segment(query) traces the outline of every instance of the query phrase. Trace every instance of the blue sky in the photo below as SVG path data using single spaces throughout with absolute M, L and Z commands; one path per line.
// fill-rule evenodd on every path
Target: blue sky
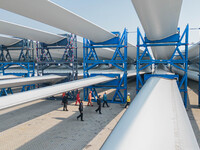
M 130 0 L 51 0 L 54 2 L 71 11 L 104 28 L 110 31 L 122 31 L 126 27 L 130 31 L 136 31 L 138 25 L 142 31 L 141 25 L 133 6 Z M 190 27 L 200 27 L 200 10 L 199 8 L 200 4 L 200 0 L 187 0 L 183 0 L 182 8 L 180 16 L 179 25 L 181 29 L 185 28 L 186 24 L 189 23 Z M 46 31 L 57 33 L 62 33 L 65 32 L 46 25 L 9 12 L 4 10 L 0 9 L 0 19 L 32 27 Z M 190 30 L 190 43 L 196 42 L 200 40 L 200 31 L 196 30 Z M 135 45 L 136 45 L 136 33 L 129 33 L 129 41 Z

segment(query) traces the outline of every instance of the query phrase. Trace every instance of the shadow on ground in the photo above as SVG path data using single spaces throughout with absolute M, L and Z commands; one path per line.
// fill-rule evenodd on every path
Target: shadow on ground
M 38 136 L 27 143 L 21 146 L 18 150 L 37 149 L 43 150 L 44 149 L 52 150 L 61 149 L 73 150 L 78 149 L 82 149 L 108 124 L 124 109 L 123 105 L 115 104 L 110 104 L 109 103 L 110 107 L 102 107 L 102 113 L 101 115 L 95 112 L 96 107 L 97 109 L 97 104 L 93 102 L 94 106 L 93 107 L 89 106 L 86 106 L 88 102 L 84 102 L 84 121 L 77 120 L 77 118 L 76 118 L 79 114 L 78 110 L 78 106 L 74 106 L 74 104 L 69 105 L 68 108 L 69 111 L 65 112 L 73 114 L 67 118 L 62 117 L 54 118 L 60 120 L 61 122 L 51 128 Z M 130 88 L 129 86 L 128 91 L 135 95 L 135 81 L 133 82 L 129 82 Z M 59 111 L 61 110 L 57 110 L 55 111 Z M 133 96 L 132 97 L 133 100 Z
M 0 119 L 1 123 L 0 124 L 0 132 L 1 132 L 8 129 L 23 123 L 27 121 L 31 120 L 35 118 L 43 115 L 57 109 L 61 107 L 60 103 L 56 105 L 55 104 L 52 100 L 46 100 L 32 105 L 17 109 L 7 113 L 0 115 Z M 58 98 L 58 100 L 62 100 L 60 99 Z
M 190 99 L 188 95 L 188 105 L 186 111 L 187 109 L 188 116 L 190 120 L 192 127 L 194 131 L 195 136 L 196 136 L 197 141 L 200 147 L 200 131 L 199 129 L 197 120 L 195 119 L 195 115 L 194 112 L 200 111 L 199 107 L 198 106 L 196 102 L 194 105 L 194 101 L 198 101 L 197 100 L 194 96 L 190 96 Z M 190 80 L 188 80 L 188 86 L 194 93 L 198 94 L 198 82 Z M 197 115 L 196 117 L 197 119 Z M 188 92 L 189 94 L 189 91 Z

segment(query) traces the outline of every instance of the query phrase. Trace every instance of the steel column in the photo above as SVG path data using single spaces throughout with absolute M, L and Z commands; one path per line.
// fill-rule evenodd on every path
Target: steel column
M 184 31 L 181 36 L 178 28 L 178 33 L 164 39 L 153 41 L 148 40 L 147 37 L 143 37 L 141 33 L 140 32 L 139 28 L 137 28 L 137 60 L 136 67 L 137 71 L 136 82 L 136 86 L 137 94 L 141 88 L 144 84 L 145 82 L 140 74 L 140 71 L 150 66 L 155 65 L 155 66 L 159 64 L 169 65 L 175 67 L 184 71 L 184 75 L 183 76 L 180 80 L 181 81 L 177 81 L 180 92 L 183 92 L 184 98 L 184 104 L 186 108 L 187 106 L 187 76 L 188 56 L 188 37 L 189 25 L 187 25 Z M 160 60 L 154 59 L 152 58 L 148 49 L 151 46 L 175 46 L 175 48 L 174 52 L 169 60 Z M 168 77 L 168 75 L 160 75 L 160 76 L 168 78 L 172 78 L 170 77 L 172 76 Z M 184 46 L 184 50 L 180 51 L 179 47 Z M 140 48 L 144 48 L 144 52 L 140 53 Z M 173 77 L 177 79 L 176 75 Z
M 60 41 L 57 42 L 52 44 L 49 44 L 37 42 L 36 54 L 37 68 L 37 74 L 44 74 L 45 70 L 51 66 L 55 66 L 59 68 L 61 66 L 62 66 L 66 67 L 64 68 L 70 70 L 62 74 L 65 75 L 67 77 L 66 81 L 70 81 L 77 80 L 78 78 L 78 67 L 77 48 L 77 39 L 76 35 L 72 34 L 64 34 L 63 37 L 66 37 Z M 60 51 L 63 52 L 63 53 L 61 57 L 57 59 L 54 59 L 50 51 L 55 49 Z M 75 99 L 77 91 L 72 91 L 72 99 Z M 59 71 L 58 74 L 60 74 Z
M 92 86 L 85 88 L 84 89 L 84 100 L 87 101 L 89 90 L 92 91 L 93 101 L 96 101 L 96 98 L 98 94 L 96 90 L 98 88 L 107 89 L 111 89 L 111 88 L 116 90 L 114 95 L 113 98 L 108 100 L 108 102 L 115 103 L 125 103 L 127 98 L 127 39 L 127 33 L 128 35 L 127 29 L 124 29 L 124 31 L 121 37 L 119 32 L 112 32 L 118 36 L 114 38 L 104 42 L 98 43 L 94 43 L 94 42 L 87 39 L 83 39 L 83 70 L 84 78 L 86 78 L 99 75 L 117 78 L 113 81 L 112 81 L 105 83 Z M 92 69 L 101 65 L 103 64 L 110 65 L 111 65 L 116 68 L 117 68 L 122 71 L 122 76 L 119 75 L 121 74 L 115 74 L 109 73 L 111 74 L 102 73 L 100 74 L 92 73 Z M 97 49 L 98 48 L 111 48 L 115 49 L 113 56 L 111 60 L 100 60 L 97 54 L 95 49 Z M 123 49 L 124 53 L 121 53 Z

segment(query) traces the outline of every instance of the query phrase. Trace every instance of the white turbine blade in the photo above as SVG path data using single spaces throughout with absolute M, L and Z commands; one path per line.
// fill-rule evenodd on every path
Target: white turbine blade
M 94 42 L 101 42 L 106 41 L 115 37 L 115 35 L 96 25 L 79 16 L 56 4 L 52 2 L 45 0 L 17 0 L 13 1 L 11 0 L 3 1 L 5 0 L 0 0 L 0 8 L 19 14 L 24 16 L 41 22 L 52 26 L 63 30 L 69 32 L 73 33 L 80 36 L 88 39 Z M 136 59 L 136 47 L 132 45 L 128 47 L 128 54 L 129 58 L 134 59 Z M 27 6 L 31 6 L 32 7 L 27 7 Z
M 63 36 L 47 32 L 20 25 L 0 20 L 0 33 L 8 35 L 22 38 L 29 39 L 37 41 L 47 43 L 45 44 L 49 44 L 57 42 L 65 38 Z M 99 57 L 109 59 L 111 59 L 114 53 L 115 52 L 111 49 L 101 48 L 97 48 L 96 51 Z M 77 53 L 79 58 L 83 58 L 83 43 L 78 41 L 77 42 L 77 46 L 78 48 Z M 56 58 L 59 54 L 59 56 L 63 54 L 63 51 L 57 50 L 55 49 L 51 51 L 51 54 Z M 133 54 L 130 55 L 133 56 Z M 6 42 L 6 39 L 5 40 Z
M 13 45 L 19 42 L 20 41 L 22 40 L 20 39 L 11 37 L 3 35 L 0 34 L 0 45 L 9 46 Z
M 15 94 L 3 97 L 0 98 L 0 110 L 6 108 L 17 105 L 35 100 L 52 96 L 58 94 L 68 91 L 74 90 L 92 85 L 109 81 L 113 80 L 115 78 L 111 78 L 103 76 L 95 76 L 97 77 L 92 77 L 69 82 L 58 84 L 51 86 L 37 89 L 25 92 Z
M 16 79 L 2 80 L 0 82 L 0 89 L 2 88 L 15 87 L 25 85 L 34 84 L 45 83 L 49 82 L 54 83 L 65 78 L 64 76 L 52 75 L 46 75 L 44 76 L 31 77 L 21 78 Z
M 4 76 L 0 76 L 0 80 L 3 80 L 8 79 L 21 78 L 19 76 L 11 75 L 2 75 Z
M 94 42 L 102 42 L 110 39 L 115 37 L 115 35 L 96 25 L 83 18 L 56 4 L 52 2 L 45 0 L 14 0 L 16 1 L 10 0 L 0 0 L 0 8 L 16 13 L 21 15 L 41 22 L 52 26 L 63 30 L 75 34 L 93 41 Z
M 188 79 L 190 79 L 195 81 L 199 81 L 199 75 L 198 77 L 199 73 L 200 72 L 189 70 L 187 70 L 187 75 Z M 172 66 L 172 71 L 182 76 L 186 73 L 185 72 L 177 68 L 173 67 Z
M 127 150 L 131 149 L 142 150 L 175 150 L 179 149 L 184 150 L 200 150 L 196 139 L 185 108 L 177 85 L 176 80 L 171 80 L 155 77 L 153 77 L 148 80 L 140 91 L 135 98 L 114 129 L 100 150 L 106 150 L 110 149 L 115 150 Z
M 46 32 L 44 31 L 39 30 L 24 26 L 20 25 L 19 25 L 12 23 L 6 21 L 0 20 L 0 33 L 3 34 L 4 34 L 17 37 L 33 40 L 43 42 L 47 44 L 50 44 L 55 43 L 65 38 L 65 37 L 55 34 Z
M 176 33 L 177 31 L 177 27 L 181 8 L 182 2 L 182 0 L 147 0 L 149 1 L 143 0 L 132 0 L 132 2 L 138 15 L 138 16 L 143 27 L 147 37 L 150 40 L 159 40 L 170 36 Z M 152 50 L 154 54 L 155 57 L 159 59 L 169 59 L 174 51 L 174 47 L 154 47 Z
M 199 42 L 194 45 L 190 47 L 189 46 L 188 55 L 188 60 L 193 63 L 199 63 L 199 58 L 200 46 L 200 42 Z

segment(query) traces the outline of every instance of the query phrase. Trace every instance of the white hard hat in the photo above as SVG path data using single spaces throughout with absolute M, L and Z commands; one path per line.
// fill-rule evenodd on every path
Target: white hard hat
M 130 93 L 127 94 L 130 95 Z

